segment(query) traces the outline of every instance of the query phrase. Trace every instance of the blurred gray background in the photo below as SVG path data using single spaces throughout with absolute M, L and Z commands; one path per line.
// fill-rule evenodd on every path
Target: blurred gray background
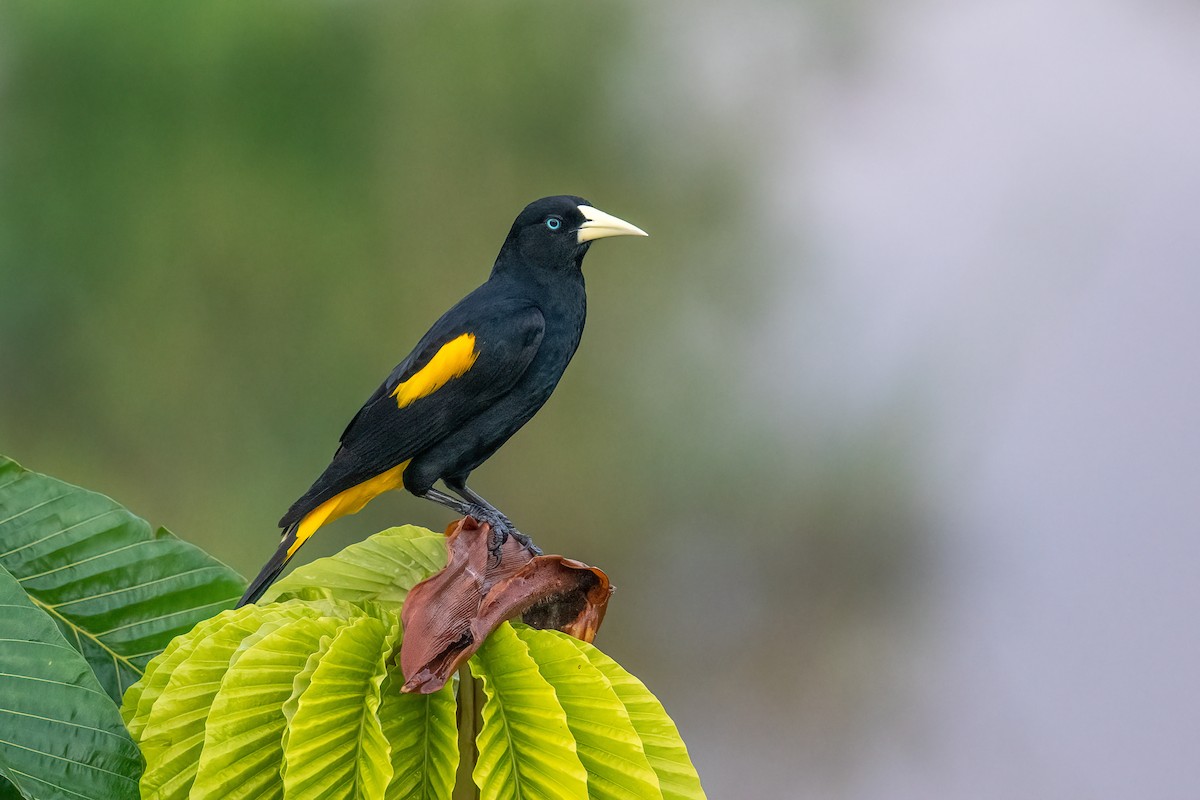
M 530 199 L 572 192 L 651 231 L 651 239 L 603 242 L 587 257 L 591 320 L 580 352 L 552 401 L 473 481 L 544 546 L 605 567 L 618 587 L 599 644 L 652 687 L 675 717 L 712 798 L 1194 798 L 1200 790 L 1200 568 L 1200 317 L 1200 5 L 1182 0 L 679 2 L 644 4 L 319 2 L 170 4 L 0 3 L 0 451 L 30 467 L 106 493 L 251 575 L 274 548 L 276 519 L 322 469 L 346 420 L 445 307 L 483 280 L 513 217 Z M 431 504 L 395 494 L 322 531 L 301 557 L 321 556 L 392 523 L 444 527 L 450 517 Z

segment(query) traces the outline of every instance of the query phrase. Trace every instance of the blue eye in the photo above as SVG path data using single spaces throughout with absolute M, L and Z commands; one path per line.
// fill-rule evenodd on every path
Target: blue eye
M 557 230 L 561 227 L 562 221 L 555 217 L 551 217 L 546 220 L 546 226 L 551 230 Z

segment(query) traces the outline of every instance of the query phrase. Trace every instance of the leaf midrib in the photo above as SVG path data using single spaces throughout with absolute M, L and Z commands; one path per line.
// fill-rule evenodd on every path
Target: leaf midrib
M 105 652 L 118 664 L 123 664 L 140 678 L 145 672 L 136 666 L 127 658 L 106 645 L 90 632 L 74 623 L 58 611 L 55 606 L 49 604 L 32 594 L 26 594 L 34 604 L 67 627 L 79 638 L 81 634 Z
M 503 723 L 503 728 L 508 745 L 507 751 L 511 762 L 516 794 L 517 799 L 524 797 L 519 760 L 516 756 L 511 726 L 501 695 L 499 683 L 493 674 L 493 683 L 494 697 L 497 703 L 497 712 Z

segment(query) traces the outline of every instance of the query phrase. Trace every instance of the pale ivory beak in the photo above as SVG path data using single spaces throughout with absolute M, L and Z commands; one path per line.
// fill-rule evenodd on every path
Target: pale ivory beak
M 616 217 L 590 206 L 579 206 L 579 210 L 587 220 L 580 228 L 577 235 L 579 244 L 602 238 L 617 236 L 649 236 L 646 232 L 635 226 Z

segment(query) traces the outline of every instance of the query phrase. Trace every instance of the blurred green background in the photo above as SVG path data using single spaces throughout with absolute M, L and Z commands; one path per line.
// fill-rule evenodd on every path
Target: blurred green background
M 347 419 L 439 314 L 483 279 L 516 212 L 539 196 L 571 192 L 650 231 L 651 239 L 604 242 L 588 256 L 589 322 L 580 351 L 548 407 L 472 480 L 544 547 L 605 567 L 618 588 L 599 644 L 647 682 L 675 717 L 712 797 L 982 797 L 970 776 L 987 773 L 997 797 L 1011 796 L 1030 763 L 1049 764 L 1033 794 L 1074 786 L 1072 764 L 1124 746 L 1119 739 L 1065 755 L 1046 748 L 1059 712 L 995 723 L 977 739 L 960 728 L 1010 704 L 987 668 L 976 672 L 975 612 L 948 623 L 941 614 L 976 607 L 962 580 L 1039 554 L 988 549 L 1025 524 L 987 511 L 1022 504 L 1020 493 L 987 470 L 992 430 L 1021 429 L 1023 384 L 1040 405 L 1048 389 L 1078 386 L 1080 375 L 1052 368 L 1045 387 L 1028 381 L 1049 320 L 1068 327 L 1077 286 L 1099 282 L 1109 244 L 1072 248 L 1107 226 L 1128 186 L 1096 180 L 1092 164 L 1125 163 L 1125 139 L 1054 172 L 1122 101 L 1083 92 L 1068 69 L 1040 101 L 1037 87 L 1073 59 L 1045 45 L 1039 30 L 1069 31 L 1072 9 L 1005 12 L 859 3 L 514 4 L 335 2 L 165 4 L 121 3 L 9 2 L 0 5 L 0 450 L 28 467 L 104 492 L 251 575 L 275 548 L 277 518 L 323 468 Z M 398 493 L 324 529 L 300 558 L 322 556 L 383 527 L 410 522 L 443 529 L 448 513 Z M 1078 50 L 1094 64 L 1117 42 L 1133 77 L 1180 21 L 1128 31 L 1129 5 L 1113 0 Z M 1154 298 L 1178 294 L 1196 241 L 1133 229 L 1130 242 L 1165 241 Z M 1032 653 L 1045 643 L 1024 630 L 982 651 Z M 1033 585 L 1019 574 L 980 604 L 1030 596 Z M 1020 456 L 995 475 L 1025 477 L 1033 462 Z M 1182 174 L 1135 158 L 1134 175 Z M 986 708 L 939 696 L 948 683 Z M 1196 62 L 1182 55 L 1170 78 L 1191 75 Z M 1145 116 L 1179 106 L 1167 90 Z M 1173 203 L 1155 195 L 1142 204 L 1148 216 Z M 1031 52 L 1042 56 L 1025 74 L 1010 68 Z M 1060 696 L 1051 682 L 1026 702 Z M 1195 511 L 1181 499 L 1175 523 Z

